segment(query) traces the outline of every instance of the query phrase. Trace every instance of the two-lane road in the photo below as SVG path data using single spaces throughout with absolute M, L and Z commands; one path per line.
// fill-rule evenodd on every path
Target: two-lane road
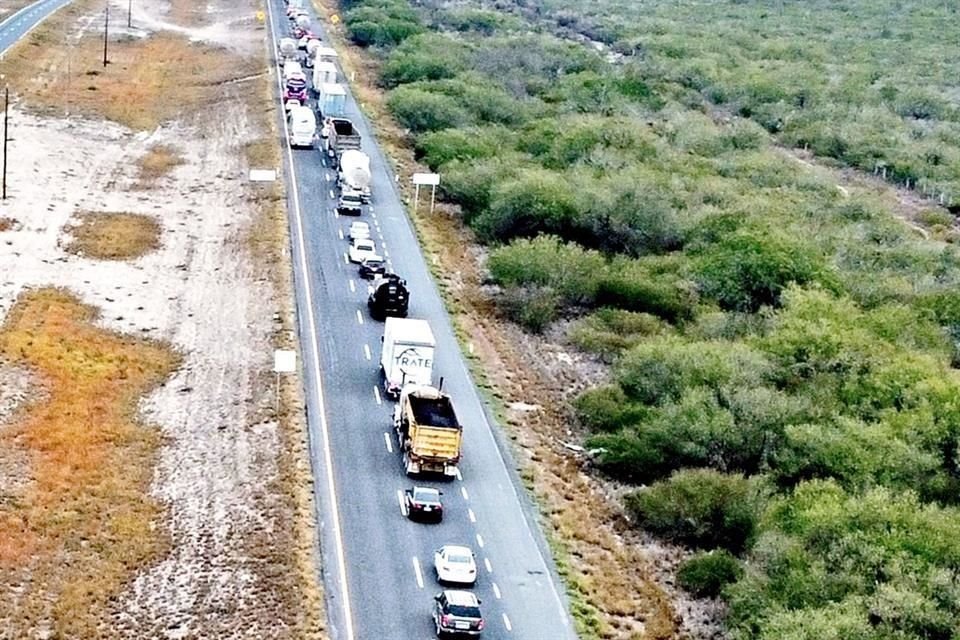
M 509 455 L 502 450 L 463 358 L 450 321 L 401 203 L 389 168 L 356 104 L 348 97 L 346 114 L 363 134 L 363 149 L 371 158 L 373 202 L 360 219 L 369 223 L 380 253 L 387 257 L 392 269 L 407 280 L 411 293 L 410 316 L 430 321 L 437 343 L 434 366 L 435 381 L 442 377 L 464 427 L 464 454 L 459 478 L 448 483 L 428 483 L 444 491 L 445 519 L 439 526 L 408 522 L 401 510 L 402 490 L 412 484 L 403 473 L 391 424 L 393 404 L 378 393 L 378 362 L 383 324 L 370 318 L 366 308 L 367 284 L 348 261 L 345 234 L 353 219 L 336 216 L 335 170 L 320 150 L 287 151 L 285 161 L 305 380 L 330 621 L 336 640 L 409 640 L 435 637 L 430 616 L 433 596 L 442 589 L 433 574 L 433 551 L 444 543 L 471 546 L 477 558 L 479 578 L 473 590 L 480 598 L 486 623 L 484 639 L 567 640 L 575 637 L 556 574 L 526 495 L 518 486 Z M 269 24 L 275 42 L 288 34 L 289 26 L 281 0 L 268 0 Z
M 40 0 L 26 6 L 0 21 L 0 56 L 15 43 L 46 18 L 58 9 L 70 3 L 71 0 Z

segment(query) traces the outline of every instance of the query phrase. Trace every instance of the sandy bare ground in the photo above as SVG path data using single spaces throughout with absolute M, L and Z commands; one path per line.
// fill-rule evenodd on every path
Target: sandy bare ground
M 0 232 L 0 321 L 22 292 L 30 287 L 62 286 L 101 311 L 100 323 L 108 329 L 167 341 L 183 355 L 183 368 L 141 404 L 145 421 L 160 428 L 165 437 L 150 492 L 165 508 L 165 521 L 156 523 L 171 536 L 171 551 L 154 566 L 144 568 L 114 603 L 103 628 L 106 636 L 132 638 L 277 638 L 290 636 L 285 598 L 265 577 L 277 572 L 270 544 L 275 533 L 291 526 L 289 499 L 278 489 L 278 465 L 283 458 L 281 434 L 273 408 L 274 390 L 271 369 L 278 314 L 289 292 L 277 290 L 267 264 L 257 261 L 247 245 L 255 214 L 242 145 L 264 134 L 250 120 L 234 89 L 226 88 L 221 110 L 138 134 L 104 121 L 40 118 L 13 107 L 9 200 L 0 206 L 0 217 L 12 220 L 9 230 Z M 132 212 L 155 217 L 162 226 L 161 249 L 129 262 L 94 260 L 64 252 L 67 227 L 77 211 Z M 177 32 L 248 54 L 262 51 L 262 35 L 254 32 L 252 4 L 213 0 L 206 7 L 217 26 L 173 27 Z M 137 162 L 156 143 L 175 148 L 185 161 L 149 190 L 136 190 Z M 0 421 L 14 419 L 17 406 L 29 395 L 30 374 L 0 362 Z M 133 18 L 137 33 L 169 28 L 169 2 L 136 0 Z M 0 495 L 12 489 L 23 466 L 14 452 L 0 455 Z M 125 16 L 127 1 L 115 3 Z

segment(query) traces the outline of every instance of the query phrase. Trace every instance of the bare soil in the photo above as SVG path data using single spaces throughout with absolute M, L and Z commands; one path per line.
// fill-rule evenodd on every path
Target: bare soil
M 278 398 L 271 367 L 274 348 L 294 348 L 291 293 L 280 188 L 257 188 L 246 182 L 250 141 L 258 141 L 261 159 L 270 160 L 273 103 L 264 69 L 265 33 L 252 0 L 208 2 L 203 21 L 180 2 L 181 15 L 163 0 L 136 0 L 131 31 L 117 26 L 111 46 L 113 65 L 99 75 L 89 57 L 100 3 L 78 0 L 11 51 L 2 67 L 18 90 L 11 116 L 15 162 L 10 167 L 10 199 L 0 206 L 0 219 L 15 221 L 0 231 L 0 315 L 37 323 L 44 313 L 28 303 L 37 292 L 84 311 L 67 332 L 83 351 L 101 334 L 126 344 L 168 345 L 180 365 L 154 392 L 137 395 L 123 424 L 146 436 L 141 455 L 114 459 L 127 439 L 96 441 L 108 471 L 127 466 L 138 479 L 123 485 L 77 482 L 88 533 L 61 530 L 62 549 L 83 549 L 104 532 L 105 510 L 123 492 L 147 512 L 129 522 L 147 524 L 108 530 L 130 551 L 105 579 L 105 563 L 77 560 L 97 592 L 63 589 L 84 583 L 63 574 L 34 572 L 37 561 L 56 566 L 56 548 L 38 544 L 33 555 L 8 549 L 3 582 L 7 597 L 0 599 L 0 638 L 84 637 L 137 638 L 325 638 L 302 407 L 295 379 L 282 380 Z M 21 436 L 38 410 L 47 416 L 66 384 L 30 360 L 34 344 L 25 336 L 0 362 L 0 488 L 0 522 L 28 518 L 23 506 L 46 495 L 36 441 Z M 148 218 L 159 231 L 158 247 L 116 237 L 117 244 L 140 246 L 124 259 L 105 261 L 67 251 L 77 213 L 125 212 Z M 176 149 L 176 162 L 151 159 L 162 148 Z M 149 190 L 141 188 L 143 166 L 156 168 Z M 125 15 L 127 2 L 115 2 L 111 15 Z M 114 406 L 107 395 L 100 396 L 105 412 Z M 56 99 L 57 85 L 72 105 Z M 80 436 L 67 433 L 65 445 Z

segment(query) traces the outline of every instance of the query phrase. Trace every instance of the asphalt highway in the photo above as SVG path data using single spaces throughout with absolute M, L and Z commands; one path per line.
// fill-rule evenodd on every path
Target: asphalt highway
M 473 384 L 448 316 L 396 190 L 395 179 L 355 101 L 348 95 L 346 114 L 359 129 L 373 172 L 372 203 L 359 218 L 337 216 L 335 172 L 322 150 L 287 150 L 285 160 L 292 250 L 312 456 L 318 501 L 318 514 L 330 626 L 335 640 L 417 640 L 435 637 L 430 616 L 434 595 L 444 588 L 436 583 L 432 561 L 434 550 L 444 544 L 469 545 L 476 555 L 479 577 L 475 588 L 486 622 L 483 639 L 564 640 L 576 638 L 561 586 L 528 497 L 513 470 L 514 465 Z M 393 404 L 378 392 L 378 362 L 383 324 L 370 318 L 366 308 L 367 284 L 348 261 L 346 231 L 353 220 L 368 221 L 379 253 L 388 259 L 391 269 L 406 279 L 410 290 L 410 317 L 428 319 L 437 340 L 433 376 L 451 396 L 465 433 L 461 477 L 449 482 L 423 482 L 444 491 L 445 518 L 441 524 L 410 523 L 402 513 L 402 490 L 414 484 L 403 472 L 392 427 Z M 288 35 L 290 25 L 281 0 L 268 0 L 267 24 L 275 41 Z M 279 122 L 283 122 L 277 81 Z
M 8 16 L 0 22 L 0 56 L 18 40 L 35 27 L 43 20 L 58 9 L 70 3 L 71 0 L 39 0 Z

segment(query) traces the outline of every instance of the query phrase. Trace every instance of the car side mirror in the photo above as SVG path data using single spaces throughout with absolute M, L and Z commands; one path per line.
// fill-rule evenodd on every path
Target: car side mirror
M 441 598 L 441 594 L 436 594 L 433 599 L 438 602 L 439 602 Z
M 442 491 L 438 491 L 438 495 L 442 496 L 443 495 L 444 495 Z
M 477 600 L 478 604 L 482 604 L 483 601 L 482 600 L 478 598 Z

